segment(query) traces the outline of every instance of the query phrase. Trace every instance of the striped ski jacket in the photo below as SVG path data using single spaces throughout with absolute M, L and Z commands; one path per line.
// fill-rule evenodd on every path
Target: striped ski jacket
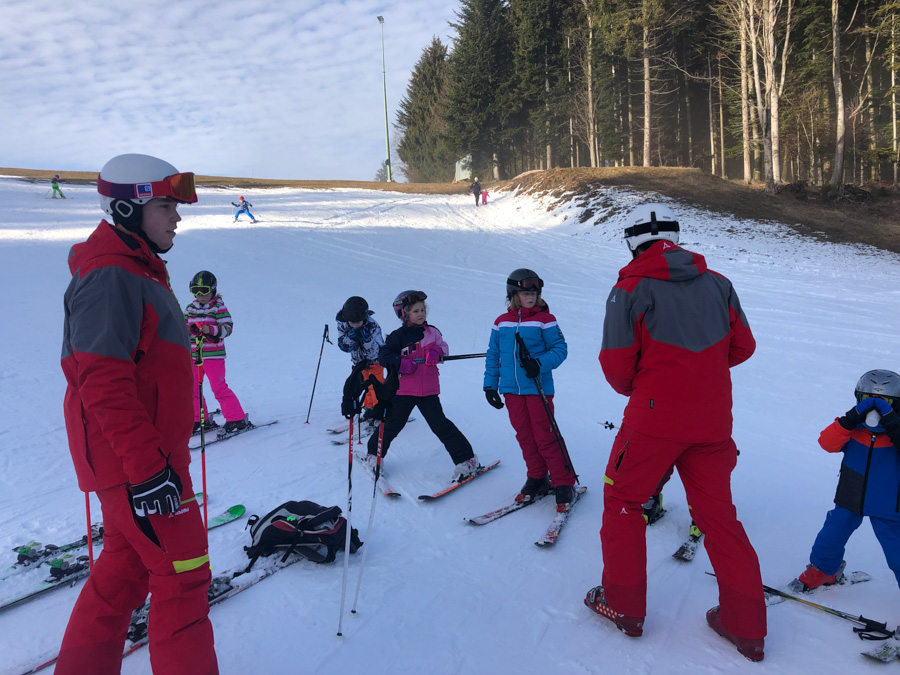
M 188 324 L 195 324 L 201 327 L 207 324 L 210 328 L 210 335 L 214 340 L 205 340 L 202 349 L 203 359 L 220 358 L 225 358 L 226 354 L 224 343 L 224 339 L 233 333 L 233 320 L 221 296 L 217 294 L 208 304 L 203 305 L 196 299 L 187 306 L 184 313 L 184 318 Z M 191 354 L 194 355 L 196 351 L 196 343 L 191 339 Z

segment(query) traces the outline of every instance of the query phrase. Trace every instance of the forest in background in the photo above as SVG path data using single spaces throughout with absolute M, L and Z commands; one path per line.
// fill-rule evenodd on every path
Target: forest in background
M 502 180 L 530 170 L 569 167 L 696 167 L 723 178 L 763 184 L 769 194 L 782 184 L 815 185 L 832 198 L 854 193 L 850 185 L 898 190 L 898 97 L 900 93 L 900 0 L 460 0 L 452 46 L 434 37 L 416 65 L 396 118 L 400 167 L 410 182 L 448 182 L 458 159 L 466 157 L 473 175 Z

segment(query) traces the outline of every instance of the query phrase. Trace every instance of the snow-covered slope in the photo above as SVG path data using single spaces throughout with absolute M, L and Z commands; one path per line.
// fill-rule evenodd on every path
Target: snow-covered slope
M 546 280 L 545 295 L 570 344 L 568 360 L 555 372 L 557 417 L 587 492 L 552 551 L 533 546 L 553 512 L 549 501 L 482 528 L 466 526 L 462 518 L 490 510 L 518 491 L 526 473 L 507 415 L 488 406 L 481 393 L 482 361 L 473 358 L 441 366 L 443 409 L 472 442 L 482 462 L 503 460 L 499 468 L 436 503 L 420 503 L 415 497 L 444 483 L 453 469 L 449 457 L 422 421 L 409 425 L 391 447 L 386 468 L 402 499 L 378 502 L 357 615 L 344 617 L 344 637 L 336 637 L 342 566 L 296 565 L 211 611 L 222 673 L 553 673 L 875 672 L 848 623 L 795 604 L 770 608 L 766 661 L 752 665 L 705 626 L 704 612 L 718 601 L 704 551 L 688 566 L 670 558 L 691 522 L 677 477 L 665 490 L 668 516 L 648 530 L 649 612 L 642 639 L 629 639 L 581 605 L 585 593 L 601 577 L 602 478 L 613 432 L 603 422 L 619 423 L 625 400 L 608 388 L 597 362 L 606 294 L 630 256 L 620 238 L 619 214 L 603 210 L 583 225 L 570 206 L 549 213 L 534 199 L 496 194 L 489 205 L 475 209 L 469 198 L 342 190 L 245 192 L 260 223 L 230 222 L 234 191 L 204 189 L 197 205 L 185 207 L 174 248 L 167 256 L 173 286 L 183 306 L 189 301 L 188 280 L 198 269 L 212 270 L 236 323 L 228 344 L 228 380 L 253 419 L 280 424 L 210 447 L 207 458 L 211 513 L 239 501 L 259 515 L 290 498 L 346 506 L 346 447 L 335 447 L 325 429 L 339 423 L 340 388 L 349 370 L 349 357 L 326 343 L 309 423 L 306 419 L 323 330 L 349 295 L 364 295 L 386 333 L 398 326 L 389 304 L 399 291 L 419 287 L 428 293 L 429 321 L 441 329 L 453 353 L 484 352 L 493 319 L 504 310 L 505 278 L 516 267 L 533 267 Z M 732 481 L 739 514 L 759 555 L 766 583 L 779 585 L 800 573 L 833 496 L 840 459 L 818 449 L 818 432 L 851 405 L 856 378 L 870 368 L 900 369 L 897 356 L 899 272 L 898 257 L 873 250 L 801 239 L 777 224 L 735 221 L 677 205 L 685 247 L 706 255 L 710 266 L 732 278 L 760 346 L 752 360 L 734 369 L 735 438 L 742 453 Z M 62 416 L 64 382 L 59 367 L 63 292 L 68 282 L 67 250 L 93 230 L 101 216 L 92 187 L 65 187 L 69 200 L 43 200 L 45 186 L 0 177 L 0 384 L 0 551 L 32 539 L 61 544 L 84 529 L 84 505 L 68 455 Z M 39 655 L 55 652 L 80 585 L 0 614 L 0 673 L 15 675 Z M 894 624 L 900 622 L 897 585 L 867 524 L 853 536 L 847 552 L 848 568 L 869 571 L 873 581 L 817 596 L 824 604 Z M 236 524 L 210 533 L 211 557 L 217 572 L 239 564 L 247 534 Z M 356 470 L 353 523 L 364 532 L 372 500 L 371 483 Z M 611 210 L 627 208 L 648 196 L 617 188 L 601 201 Z M 125 659 L 123 673 L 150 673 L 147 649 Z M 351 559 L 351 599 L 361 556 Z M 199 461 L 191 469 L 199 485 Z

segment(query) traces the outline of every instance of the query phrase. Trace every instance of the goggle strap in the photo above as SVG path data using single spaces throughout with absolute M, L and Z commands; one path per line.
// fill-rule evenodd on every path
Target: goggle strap
M 98 192 L 102 195 L 115 199 L 131 200 L 136 199 L 148 199 L 158 197 L 169 197 L 189 204 L 197 201 L 194 177 L 194 173 L 182 173 L 170 176 L 161 181 L 126 184 L 112 183 L 103 179 L 98 175 L 97 182 Z

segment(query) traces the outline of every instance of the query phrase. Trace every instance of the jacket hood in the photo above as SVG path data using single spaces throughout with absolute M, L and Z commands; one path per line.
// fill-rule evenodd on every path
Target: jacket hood
M 659 240 L 644 252 L 619 271 L 619 282 L 629 278 L 650 278 L 668 281 L 686 281 L 697 277 L 707 271 L 705 259 L 702 255 L 690 252 L 666 240 Z
M 147 261 L 155 256 L 144 241 L 130 233 L 121 231 L 107 221 L 103 219 L 98 226 L 84 242 L 73 245 L 70 251 L 68 263 L 72 274 L 87 263 L 108 256 L 130 256 L 136 259 Z

